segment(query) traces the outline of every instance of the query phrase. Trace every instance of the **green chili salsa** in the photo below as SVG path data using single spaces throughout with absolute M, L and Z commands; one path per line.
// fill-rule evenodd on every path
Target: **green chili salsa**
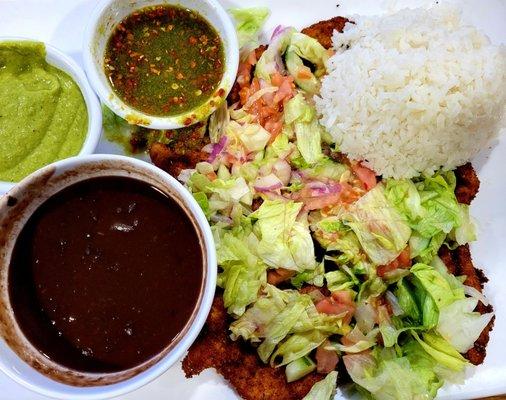
M 27 41 L 6 41 L 0 43 L 0 181 L 17 182 L 34 171 L 57 160 L 77 155 L 80 151 L 85 141 L 88 128 L 88 113 L 85 101 L 78 85 L 68 74 L 46 62 L 46 49 L 43 43 Z
M 181 114 L 200 106 L 208 100 L 218 88 L 224 72 L 224 56 L 223 43 L 217 32 L 204 18 L 194 11 L 175 6 L 159 5 L 141 9 L 126 17 L 115 29 L 108 42 L 105 54 L 105 71 L 115 92 L 128 105 L 146 114 L 156 116 L 169 116 Z

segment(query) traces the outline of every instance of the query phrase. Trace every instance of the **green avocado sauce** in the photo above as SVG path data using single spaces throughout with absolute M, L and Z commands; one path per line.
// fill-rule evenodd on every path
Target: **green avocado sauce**
M 83 146 L 88 128 L 88 114 L 85 102 L 79 87 L 69 75 L 59 69 L 48 64 L 45 59 L 46 53 L 44 43 L 26 41 L 0 42 L 0 180 L 16 182 L 38 169 L 57 160 L 77 155 Z
M 118 24 L 108 42 L 104 57 L 104 69 L 114 91 L 128 105 L 146 114 L 154 116 L 173 116 L 182 114 L 203 104 L 213 96 L 218 89 L 224 73 L 224 46 L 218 33 L 204 18 L 194 11 L 175 6 L 159 5 L 144 8 L 134 12 Z

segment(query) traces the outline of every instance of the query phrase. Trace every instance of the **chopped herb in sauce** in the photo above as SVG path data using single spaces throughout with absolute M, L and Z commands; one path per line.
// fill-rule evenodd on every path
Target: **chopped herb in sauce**
M 213 94 L 218 87 L 224 72 L 224 56 L 223 43 L 217 32 L 204 18 L 194 11 L 175 6 L 162 5 L 143 8 L 133 13 L 124 19 L 116 28 L 108 42 L 105 54 L 105 71 L 114 90 L 124 102 L 136 109 L 149 115 L 162 116 L 178 115 L 193 109 L 206 102 Z

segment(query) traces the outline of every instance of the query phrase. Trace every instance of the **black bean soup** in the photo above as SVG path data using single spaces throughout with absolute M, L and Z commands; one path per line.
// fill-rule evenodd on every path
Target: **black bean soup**
M 195 310 L 203 284 L 204 268 L 202 249 L 196 230 L 190 219 L 176 201 L 144 182 L 127 177 L 99 177 L 76 183 L 57 193 L 42 204 L 28 220 L 16 242 L 9 269 L 9 293 L 15 317 L 23 333 L 37 349 L 54 362 L 78 371 L 97 373 L 117 372 L 137 366 L 163 351 L 184 328 Z

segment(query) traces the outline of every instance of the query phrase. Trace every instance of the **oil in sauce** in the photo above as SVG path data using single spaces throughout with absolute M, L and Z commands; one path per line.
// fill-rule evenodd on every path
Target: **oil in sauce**
M 170 116 L 184 113 L 206 102 L 218 88 L 224 72 L 224 50 L 222 41 L 217 31 L 210 25 L 208 21 L 196 12 L 182 7 L 167 5 L 157 5 L 138 10 L 128 16 L 116 27 L 107 44 L 105 55 L 105 72 L 115 92 L 130 106 L 149 115 L 160 116 Z

